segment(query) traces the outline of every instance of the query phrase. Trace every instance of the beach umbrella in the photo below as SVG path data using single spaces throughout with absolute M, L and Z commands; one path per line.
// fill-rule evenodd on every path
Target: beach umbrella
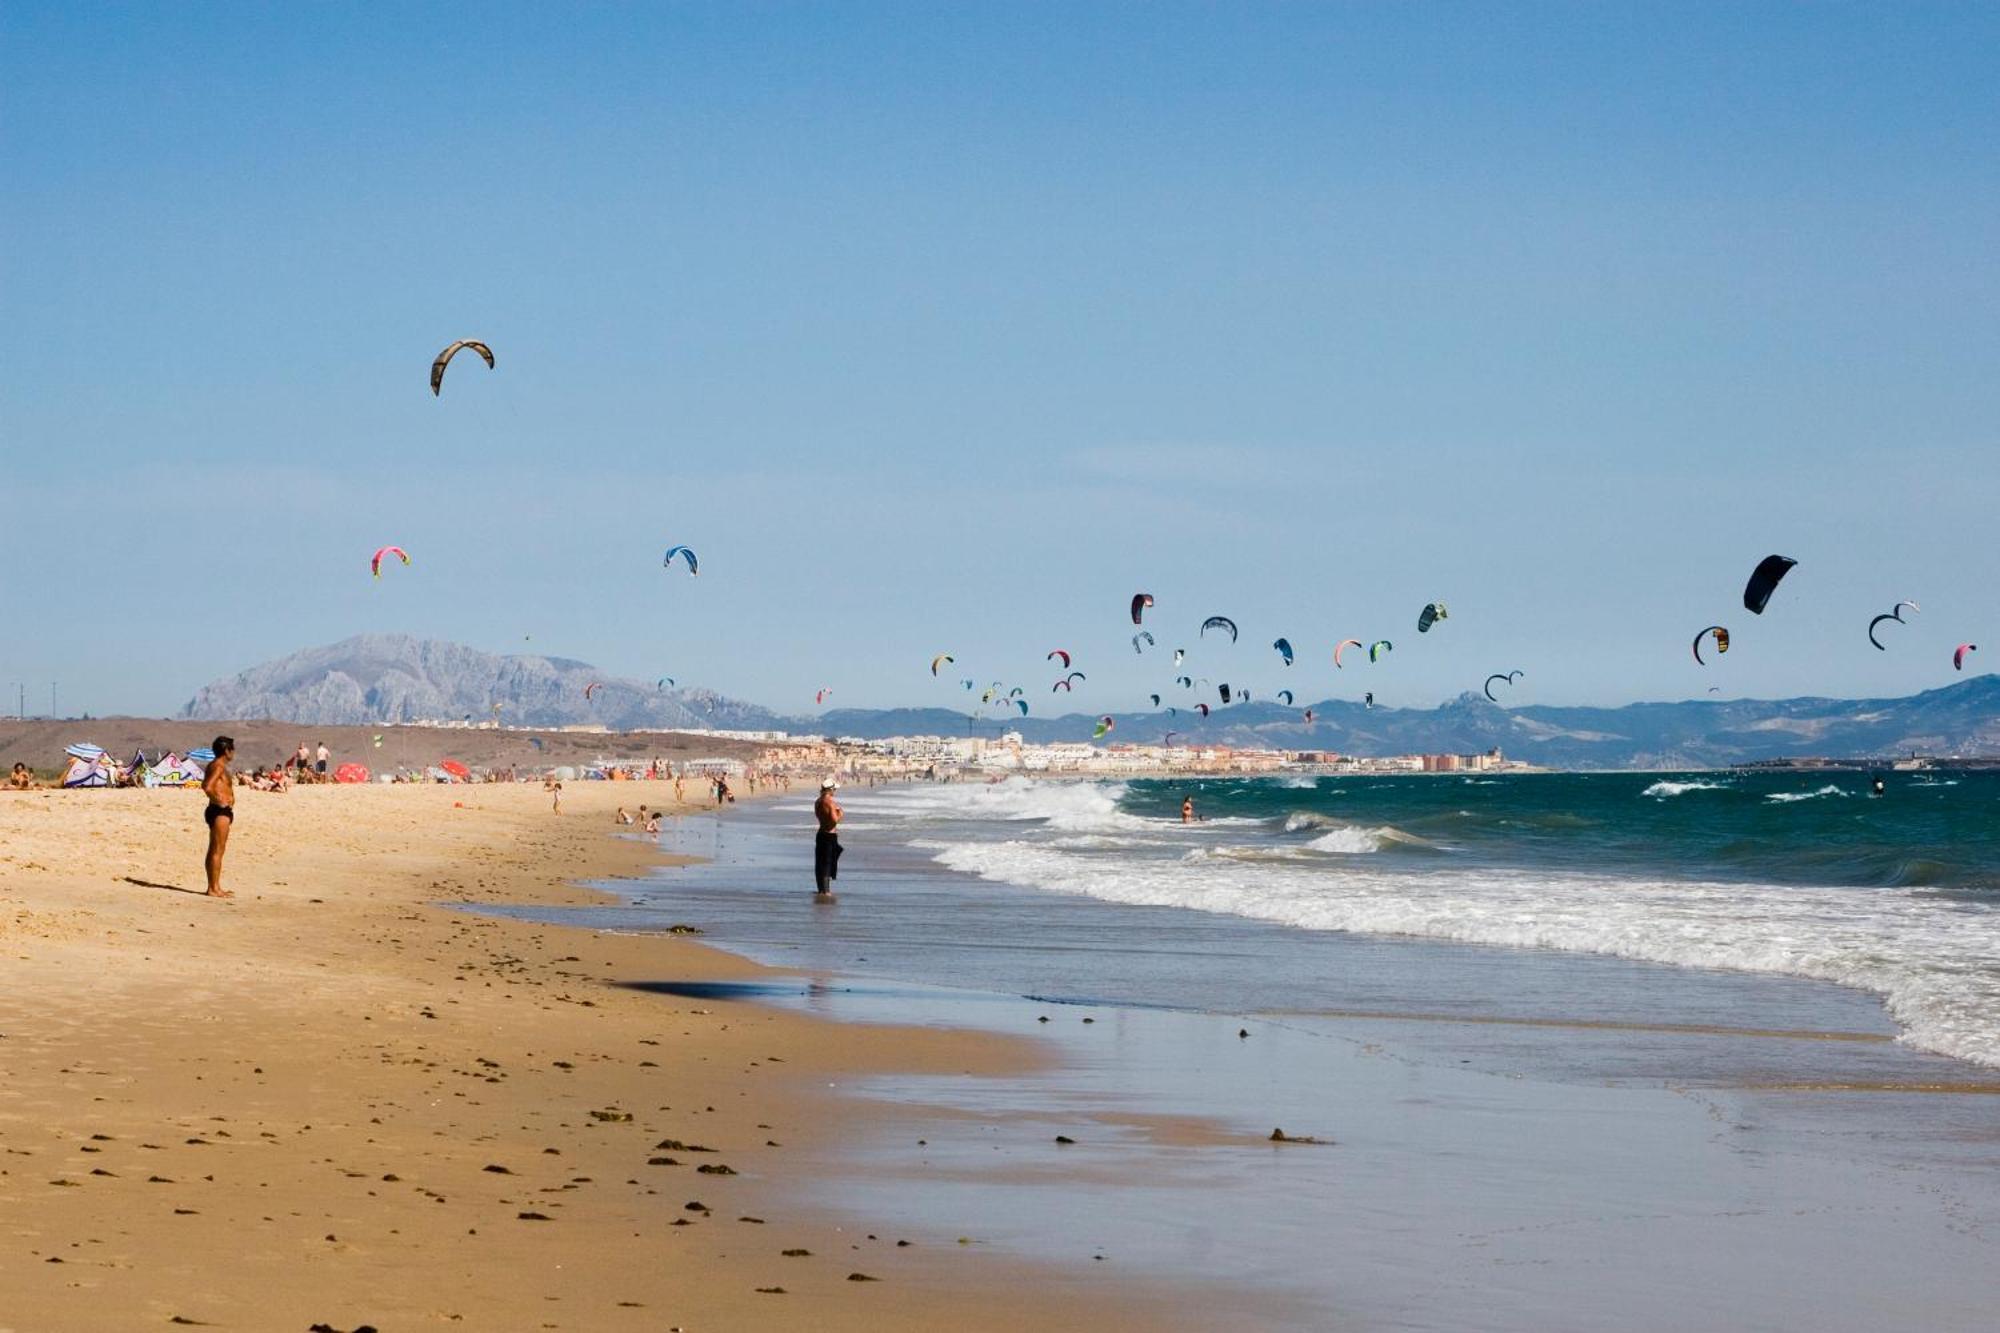
M 452 759 L 446 759 L 440 763 L 439 768 L 461 781 L 469 781 L 471 776 L 469 769 L 459 761 Z
M 336 768 L 333 775 L 336 782 L 343 784 L 364 784 L 370 780 L 370 772 L 367 767 L 358 763 L 348 762 Z

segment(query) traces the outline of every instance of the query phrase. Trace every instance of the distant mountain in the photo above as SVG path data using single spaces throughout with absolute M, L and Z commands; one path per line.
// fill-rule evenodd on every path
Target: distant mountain
M 1431 709 L 1369 708 L 1346 700 L 1314 703 L 1315 722 L 1303 723 L 1301 709 L 1260 702 L 1213 708 L 1205 721 L 1192 710 L 1114 714 L 1113 742 L 1159 742 L 1172 732 L 1188 743 L 1330 751 L 1367 756 L 1428 752 L 1472 753 L 1500 747 L 1511 757 L 1556 768 L 1701 767 L 1804 755 L 1853 756 L 2000 754 L 2000 677 L 1986 675 L 1905 698 L 1881 700 L 1794 699 L 1644 703 L 1615 708 L 1533 706 L 1506 710 L 1471 692 Z M 701 728 L 787 731 L 871 739 L 897 735 L 996 735 L 1014 729 L 1031 742 L 1087 740 L 1100 714 L 972 720 L 964 713 L 943 709 L 833 710 L 818 716 L 784 716 L 701 689 L 656 689 L 653 682 L 610 678 L 585 662 L 531 655 L 499 656 L 448 643 L 394 635 L 367 635 L 291 655 L 203 687 L 181 713 L 188 719 L 267 719 L 336 726 L 491 716 L 496 703 L 503 723 L 544 727 L 597 722 L 617 730 Z M 588 702 L 582 692 L 591 682 L 602 682 Z
M 350 725 L 460 719 L 485 720 L 496 715 L 503 724 L 547 727 L 599 723 L 617 730 L 696 728 L 771 729 L 785 724 L 769 712 L 702 689 L 657 689 L 654 682 L 611 678 L 585 662 L 537 655 L 494 655 L 456 644 L 401 635 L 364 635 L 274 660 L 201 688 L 180 713 L 184 718 L 280 720 L 323 725 Z M 583 691 L 594 682 L 601 684 L 586 701 Z
M 1301 709 L 1260 702 L 1213 708 L 1206 721 L 1191 710 L 1115 714 L 1111 742 L 1157 742 L 1173 731 L 1182 742 L 1285 749 L 1317 749 L 1367 756 L 1413 753 L 1472 753 L 1500 747 L 1512 758 L 1562 768 L 1650 768 L 1703 767 L 1786 757 L 2000 754 L 2000 677 L 1987 675 L 1913 696 L 1884 700 L 1790 699 L 1644 703 L 1615 708 L 1533 706 L 1506 710 L 1471 692 L 1432 709 L 1370 708 L 1346 700 L 1314 703 L 1315 722 L 1304 724 Z M 1035 742 L 1087 740 L 1099 715 L 969 721 L 966 715 L 942 710 L 835 710 L 818 719 L 817 727 L 832 734 L 869 738 L 902 734 L 991 735 L 1010 729 Z

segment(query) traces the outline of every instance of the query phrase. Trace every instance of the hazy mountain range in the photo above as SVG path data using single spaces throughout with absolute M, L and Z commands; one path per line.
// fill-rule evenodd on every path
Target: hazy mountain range
M 1263 702 L 1219 707 L 1204 721 L 1191 710 L 1115 714 L 1110 741 L 1159 741 L 1172 731 L 1189 741 L 1374 755 L 1420 752 L 1475 752 L 1500 747 L 1511 757 L 1555 767 L 1695 767 L 1801 755 L 2000 754 L 2000 678 L 1988 675 L 1905 698 L 1868 700 L 1813 698 L 1645 703 L 1616 708 L 1533 706 L 1506 710 L 1470 693 L 1431 709 L 1371 708 L 1345 700 L 1314 703 L 1315 722 L 1304 724 L 1302 710 Z M 185 718 L 285 720 L 308 724 L 347 725 L 497 717 L 505 725 L 535 727 L 600 723 L 617 730 L 762 729 L 870 738 L 894 735 L 1020 732 L 1029 741 L 1087 740 L 1100 714 L 972 720 L 964 713 L 943 709 L 833 710 L 816 717 L 782 715 L 705 690 L 609 677 L 585 662 L 534 655 L 496 656 L 459 645 L 398 635 L 366 635 L 287 656 L 203 687 L 181 712 Z

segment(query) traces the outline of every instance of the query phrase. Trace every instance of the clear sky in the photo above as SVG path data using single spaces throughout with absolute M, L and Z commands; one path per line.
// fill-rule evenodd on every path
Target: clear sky
M 1750 694 L 1898 694 L 1950 682 L 1953 644 L 1999 638 L 1996 425 L 2000 420 L 2000 9 L 1969 5 L 1178 5 L 122 6 L 9 2 L 0 16 L 0 689 L 26 680 L 35 712 L 60 680 L 63 712 L 168 711 L 214 676 L 359 631 L 401 631 L 585 659 L 634 677 L 668 674 L 779 708 L 960 702 L 926 665 L 949 649 L 967 676 L 1023 683 L 1046 712 L 1051 646 L 1077 652 L 1076 709 L 1131 709 L 1172 673 L 1130 649 L 1129 596 L 1150 590 L 1162 653 L 1220 611 L 1244 627 L 1234 655 L 1208 645 L 1196 675 L 1423 706 L 1519 667 L 1521 703 Z M 1773 550 L 1802 562 L 1760 620 L 1737 601 L 1751 565 Z M 433 400 L 428 362 L 455 337 L 490 341 L 498 371 L 461 358 Z M 1924 606 L 1886 654 L 1866 645 L 1865 621 L 1902 597 Z M 1334 673 L 1329 649 L 1343 636 L 1396 641 L 1390 663 Z M 1735 649 L 1704 673 L 1687 644 L 1711 620 L 1731 626 Z M 393 541 L 416 559 L 372 582 L 366 556 Z M 675 542 L 701 552 L 700 579 L 659 568 Z M 1452 617 L 1420 640 L 1417 609 L 1441 597 Z M 1301 653 L 1289 672 L 1265 646 L 1282 633 Z

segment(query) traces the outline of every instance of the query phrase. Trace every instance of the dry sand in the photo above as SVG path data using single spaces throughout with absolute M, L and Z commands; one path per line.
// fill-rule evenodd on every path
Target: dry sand
M 1047 1272 L 939 1237 L 903 1237 L 792 1204 L 784 1143 L 835 1141 L 856 1109 L 826 1085 L 878 1070 L 1006 1072 L 1037 1060 L 1035 1048 L 964 1032 L 841 1025 L 729 1002 L 679 1000 L 618 984 L 751 976 L 754 966 L 683 938 L 611 936 L 470 914 L 437 904 L 598 901 L 575 881 L 637 872 L 659 855 L 648 843 L 612 837 L 611 808 L 666 800 L 665 784 L 574 784 L 558 819 L 538 786 L 307 788 L 276 795 L 240 790 L 224 903 L 198 896 L 203 835 L 198 791 L 0 794 L 0 1333 L 189 1325 L 244 1329 L 632 1329 L 1159 1328 L 1211 1322 L 1185 1293 L 1078 1272 Z

